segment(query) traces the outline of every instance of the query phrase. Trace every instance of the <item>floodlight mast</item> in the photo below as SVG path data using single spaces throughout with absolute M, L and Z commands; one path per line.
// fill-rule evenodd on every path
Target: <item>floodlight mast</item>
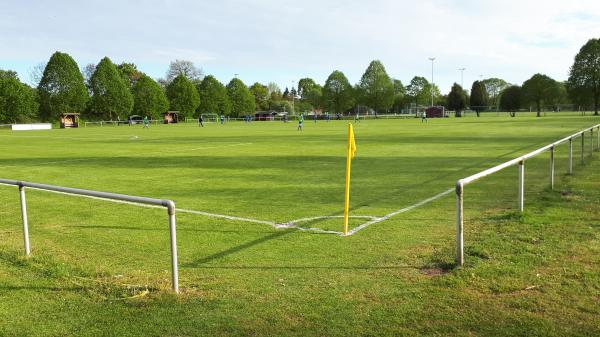
M 433 70 L 434 60 L 437 58 L 433 57 L 430 57 L 428 58 L 431 62 L 431 89 L 430 87 L 431 93 L 431 106 L 433 106 L 434 96 L 434 89 Z
M 466 68 L 464 67 L 460 68 L 457 69 L 460 71 L 461 71 L 461 88 L 465 89 L 464 88 L 463 83 L 463 73 L 465 69 L 466 71 Z

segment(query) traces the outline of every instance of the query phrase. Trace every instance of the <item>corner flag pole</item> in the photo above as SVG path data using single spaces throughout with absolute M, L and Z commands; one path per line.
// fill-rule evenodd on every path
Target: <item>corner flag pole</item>
M 348 133 L 347 156 L 346 168 L 345 191 L 345 196 L 344 219 L 344 225 L 343 229 L 344 235 L 348 235 L 348 221 L 350 190 L 350 183 L 351 161 L 355 154 L 356 150 L 356 146 L 354 138 L 353 127 L 350 122 L 348 125 Z

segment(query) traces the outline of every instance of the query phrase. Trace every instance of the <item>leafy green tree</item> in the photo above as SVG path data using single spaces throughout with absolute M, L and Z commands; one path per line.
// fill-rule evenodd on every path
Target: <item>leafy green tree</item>
M 46 66 L 41 80 L 38 86 L 38 91 L 40 103 L 39 115 L 43 121 L 56 120 L 61 113 L 80 113 L 84 111 L 88 98 L 87 90 L 85 86 L 83 77 L 76 63 L 67 53 L 55 52 L 51 57 Z
M 200 103 L 200 98 L 195 86 L 185 75 L 182 74 L 175 77 L 168 85 L 166 89 L 166 93 L 170 103 L 170 109 L 174 111 L 179 111 L 184 117 L 192 117 Z
M 375 113 L 388 111 L 394 102 L 394 85 L 391 79 L 388 75 L 382 63 L 378 60 L 374 60 L 369 65 L 362 77 L 358 85 L 358 91 L 361 102 L 366 105 L 374 109 Z
M 0 72 L 0 123 L 17 123 L 28 122 L 34 120 L 37 114 L 38 108 L 38 104 L 35 91 L 27 85 L 19 81 L 17 76 L 4 76 Z
M 267 86 L 261 84 L 256 81 L 249 89 L 253 96 L 254 96 L 256 109 L 261 111 L 265 111 L 269 109 L 269 92 Z
M 166 82 L 169 83 L 177 77 L 181 75 L 185 76 L 187 79 L 193 83 L 198 83 L 202 79 L 203 75 L 202 69 L 195 66 L 193 62 L 185 60 L 178 60 L 171 62 L 168 70 L 166 74 Z
M 392 108 L 393 113 L 400 113 L 404 104 L 406 89 L 403 85 L 401 81 L 393 78 L 392 83 L 393 81 L 394 93 L 394 98 Z
M 116 67 L 108 57 L 104 57 L 96 67 L 95 71 L 91 77 L 90 83 L 92 94 L 90 102 L 89 110 L 92 115 L 99 118 L 111 120 L 118 119 L 126 119 L 131 112 L 133 107 L 133 98 L 128 85 L 120 75 Z
M 476 80 L 472 85 L 470 97 L 470 105 L 469 103 L 471 109 L 476 111 L 477 117 L 479 117 L 482 110 L 483 112 L 484 107 L 487 106 L 488 100 L 488 95 L 486 91 L 484 83 Z
M 167 111 L 169 107 L 169 102 L 165 93 L 161 86 L 151 78 L 146 75 L 141 75 L 136 81 L 132 88 L 133 98 L 134 98 L 133 113 L 142 116 L 149 116 L 153 119 L 159 119 L 163 113 Z
M 310 78 L 303 78 L 298 81 L 298 93 L 301 99 L 306 99 L 306 95 L 313 89 L 319 85 L 312 79 Z
M 350 109 L 355 104 L 354 95 L 354 89 L 350 84 L 345 75 L 340 71 L 335 70 L 330 74 L 326 81 L 322 91 L 323 97 L 323 105 L 330 113 L 343 113 Z
M 17 72 L 12 70 L 6 70 L 0 69 L 0 79 L 4 79 L 9 78 L 20 80 L 19 79 Z
M 455 110 L 455 117 L 461 117 L 461 112 L 465 109 L 466 105 L 466 98 L 462 87 L 456 83 L 454 83 L 448 96 L 447 101 L 448 99 L 447 105 L 450 110 Z
M 117 66 L 120 75 L 128 85 L 131 89 L 135 85 L 138 80 L 145 74 L 138 70 L 136 65 L 133 63 L 129 63 L 123 62 Z
M 256 106 L 254 97 L 243 82 L 240 79 L 234 78 L 226 86 L 228 95 L 232 105 L 232 116 L 236 117 L 254 113 L 256 109 Z
M 208 75 L 197 85 L 197 89 L 200 96 L 200 104 L 197 109 L 196 117 L 201 114 L 211 114 L 211 113 L 228 116 L 231 114 L 231 103 L 225 86 L 221 83 L 212 75 Z
M 582 101 L 587 95 L 589 101 L 593 101 L 594 110 L 594 114 L 598 115 L 598 110 L 600 102 L 600 38 L 591 39 L 583 46 L 575 57 L 574 64 L 571 66 L 568 81 L 574 100 Z
M 406 88 L 406 94 L 412 103 L 414 103 L 417 105 L 427 105 L 431 97 L 431 91 L 427 89 L 429 89 L 429 82 L 424 77 L 414 76 L 410 83 Z
M 489 97 L 489 104 L 497 107 L 499 103 L 500 94 L 504 91 L 503 90 L 510 86 L 509 83 L 499 78 L 490 78 L 482 80 L 482 82 Z
M 506 88 L 501 92 L 499 101 L 500 107 L 503 110 L 511 112 L 511 116 L 515 116 L 516 111 L 518 111 L 521 106 L 522 102 L 522 92 L 521 87 L 514 85 Z
M 537 117 L 541 117 L 541 108 L 544 103 L 551 103 L 553 98 L 558 94 L 558 86 L 556 81 L 545 75 L 539 73 L 534 75 L 529 79 L 523 83 L 522 92 L 523 97 L 526 101 L 534 103 L 536 105 Z

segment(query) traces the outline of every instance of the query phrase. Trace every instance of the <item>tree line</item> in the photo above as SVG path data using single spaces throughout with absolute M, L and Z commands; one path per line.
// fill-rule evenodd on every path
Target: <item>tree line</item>
M 39 84 L 34 89 L 20 81 L 15 71 L 0 70 L 0 123 L 19 123 L 37 120 L 56 121 L 61 113 L 80 113 L 87 120 L 125 120 L 131 114 L 142 115 L 157 119 L 167 110 L 179 111 L 183 116 L 195 118 L 201 114 L 215 114 L 235 117 L 252 114 L 256 111 L 326 111 L 333 114 L 368 110 L 374 113 L 400 113 L 405 106 L 418 105 L 444 105 L 459 116 L 468 106 L 478 114 L 490 105 L 513 113 L 527 105 L 533 105 L 539 117 L 543 106 L 569 103 L 585 107 L 593 107 L 597 116 L 600 97 L 600 39 L 590 39 L 577 53 L 566 82 L 559 82 L 543 74 L 535 74 L 521 85 L 510 84 L 497 77 L 474 82 L 469 93 L 455 82 L 447 95 L 441 95 L 439 88 L 424 77 L 415 76 L 406 87 L 400 80 L 390 77 L 378 59 L 371 62 L 357 84 L 352 85 L 342 71 L 334 70 L 322 86 L 310 78 L 301 78 L 295 87 L 280 89 L 275 83 L 247 85 L 235 77 L 226 86 L 210 75 L 206 76 L 189 61 L 178 60 L 171 63 L 164 79 L 155 80 L 142 72 L 132 63 L 115 64 L 106 56 L 97 65 L 88 64 L 81 71 L 74 59 L 65 53 L 55 51 L 39 76 Z

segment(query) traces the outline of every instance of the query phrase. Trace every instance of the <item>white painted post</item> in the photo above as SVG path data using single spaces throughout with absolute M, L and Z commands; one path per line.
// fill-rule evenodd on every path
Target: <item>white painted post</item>
M 176 226 L 175 209 L 175 205 L 172 201 L 167 205 L 169 218 L 170 236 L 171 250 L 172 278 L 172 288 L 175 293 L 179 293 L 178 274 L 177 244 L 176 243 Z
M 524 212 L 524 180 L 525 176 L 524 165 L 524 161 L 520 161 L 518 165 L 519 178 L 518 197 L 518 207 L 520 212 Z
M 555 155 L 554 150 L 555 152 L 555 148 L 553 145 L 550 149 L 550 187 L 552 191 L 554 188 L 554 180 L 555 162 Z
M 21 206 L 21 210 L 23 226 L 23 231 L 24 243 L 25 253 L 28 257 L 30 254 L 30 244 L 29 240 L 28 221 L 26 204 L 25 187 L 23 186 L 19 186 L 20 200 Z
M 461 267 L 464 263 L 464 250 L 463 219 L 463 195 L 464 187 L 462 181 L 459 180 L 456 185 L 456 198 L 457 212 L 456 235 L 456 265 Z
M 571 137 L 569 140 L 569 147 L 568 166 L 568 174 L 571 175 L 573 174 L 573 141 Z

